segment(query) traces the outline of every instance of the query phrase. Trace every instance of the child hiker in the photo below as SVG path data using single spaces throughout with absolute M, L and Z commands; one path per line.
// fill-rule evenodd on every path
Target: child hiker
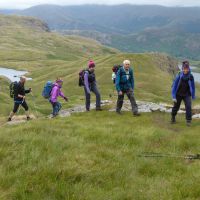
M 61 90 L 63 84 L 63 80 L 59 78 L 58 78 L 54 84 L 53 85 L 52 90 L 50 96 L 50 100 L 49 100 L 52 105 L 53 110 L 52 114 L 52 118 L 58 115 L 59 112 L 62 106 L 60 102 L 57 101 L 57 99 L 60 95 L 65 101 L 68 101 L 68 99 Z

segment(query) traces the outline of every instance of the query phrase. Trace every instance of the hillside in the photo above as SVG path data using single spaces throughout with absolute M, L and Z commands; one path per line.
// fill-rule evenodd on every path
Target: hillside
M 114 6 L 94 5 L 72 6 L 39 5 L 16 13 L 20 15 L 34 16 L 43 20 L 49 25 L 50 29 L 65 34 L 75 34 L 95 39 L 105 45 L 108 45 L 126 52 L 145 52 L 150 51 L 165 52 L 175 56 L 189 58 L 199 60 L 200 56 L 195 52 L 199 52 L 200 48 L 199 36 L 200 32 L 200 7 L 173 7 L 151 6 L 119 5 Z M 140 41 L 142 37 L 142 43 Z
M 199 160 L 190 160 L 179 157 L 190 154 L 197 154 L 199 149 L 199 121 L 194 120 L 191 128 L 186 128 L 183 115 L 178 117 L 178 123 L 172 127 L 169 123 L 170 115 L 157 112 L 145 114 L 138 118 L 134 117 L 126 111 L 122 117 L 112 112 L 108 112 L 108 107 L 104 107 L 104 111 L 100 112 L 90 111 L 92 112 L 74 114 L 68 118 L 46 119 L 51 111 L 51 105 L 40 95 L 46 80 L 53 80 L 57 77 L 62 77 L 64 81 L 63 91 L 69 98 L 69 102 L 65 103 L 61 100 L 63 104 L 63 109 L 84 103 L 83 89 L 78 86 L 78 72 L 85 67 L 89 58 L 95 59 L 97 79 L 103 99 L 108 99 L 113 94 L 112 101 L 116 99 L 113 84 L 111 80 L 112 66 L 121 62 L 125 59 L 130 59 L 134 67 L 135 81 L 136 88 L 135 95 L 137 99 L 156 102 L 171 102 L 170 92 L 172 80 L 176 72 L 177 60 L 165 54 L 154 53 L 136 54 L 122 53 L 116 50 L 101 45 L 95 41 L 73 36 L 63 36 L 50 32 L 46 24 L 39 20 L 28 17 L 2 16 L 0 18 L 0 66 L 28 71 L 33 80 L 27 82 L 27 87 L 33 87 L 33 93 L 26 96 L 31 112 L 38 118 L 27 123 L 10 126 L 5 124 L 8 115 L 13 105 L 12 99 L 8 95 L 8 81 L 0 76 L 0 194 L 1 200 L 81 200 L 126 200 L 161 199 L 165 200 L 172 199 L 198 199 L 200 195 L 199 182 Z M 161 158 L 146 158 L 140 155 L 144 152 L 156 152 L 168 155 Z M 199 85 L 196 92 L 199 97 Z M 18 115 L 24 113 L 20 111 Z
M 0 66 L 29 71 L 29 76 L 33 78 L 33 81 L 27 83 L 33 87 L 35 97 L 34 101 L 30 98 L 31 106 L 36 100 L 37 110 L 45 114 L 49 105 L 40 95 L 45 81 L 50 80 L 55 80 L 56 77 L 63 77 L 65 82 L 64 86 L 64 90 L 71 100 L 67 106 L 82 102 L 83 93 L 82 88 L 77 87 L 78 72 L 83 68 L 85 68 L 88 59 L 93 58 L 97 64 L 97 78 L 99 82 L 103 97 L 108 98 L 109 94 L 113 93 L 114 87 L 111 80 L 111 69 L 113 64 L 120 63 L 126 58 L 128 58 L 133 62 L 136 79 L 136 93 L 138 97 L 148 100 L 163 101 L 166 99 L 166 92 L 168 91 L 167 100 L 170 100 L 170 88 L 173 75 L 172 71 L 174 71 L 177 65 L 177 61 L 165 55 L 155 54 L 126 54 L 118 53 L 117 50 L 111 49 L 101 45 L 95 41 L 73 36 L 62 36 L 58 34 L 49 32 L 48 28 L 45 23 L 42 22 L 33 18 L 9 16 L 0 16 L 0 23 L 2 24 L 1 33 L 1 37 Z M 11 105 L 2 105 L 4 111 L 0 114 L 9 114 Z M 164 83 L 165 87 L 160 86 L 161 81 Z M 151 77 L 148 73 L 153 72 Z M 10 104 L 12 100 L 8 97 Z

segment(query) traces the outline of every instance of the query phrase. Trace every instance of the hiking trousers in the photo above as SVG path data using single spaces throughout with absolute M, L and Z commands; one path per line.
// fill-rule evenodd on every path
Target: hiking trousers
M 173 106 L 172 110 L 172 114 L 171 112 L 172 117 L 175 117 L 176 116 L 178 111 L 179 111 L 182 100 L 184 101 L 186 112 L 186 119 L 187 121 L 191 121 L 192 119 L 192 105 L 191 96 L 181 96 L 177 95 L 176 98 L 177 102 L 173 104 L 175 105 Z
M 94 93 L 96 96 L 96 107 L 97 109 L 101 108 L 101 98 L 100 93 L 97 86 L 96 82 L 92 82 L 94 83 L 90 83 L 90 91 Z M 90 110 L 90 104 L 91 94 L 87 92 L 86 86 L 85 88 L 84 86 L 85 96 L 85 102 L 86 110 L 90 111 L 88 110 Z
M 139 113 L 138 112 L 138 106 L 137 106 L 133 91 L 134 90 L 128 90 L 126 91 L 122 91 L 123 93 L 122 95 L 118 95 L 117 105 L 116 110 L 116 112 L 120 112 L 122 108 L 124 99 L 124 98 L 125 93 L 130 101 L 132 109 L 133 114 Z
M 51 102 L 53 110 L 52 115 L 53 113 L 53 116 L 59 115 L 58 114 L 62 106 L 61 103 L 57 102 L 53 102 L 55 103 Z
M 16 113 L 18 110 L 20 105 L 26 110 L 24 111 L 28 111 L 28 109 L 29 109 L 27 104 L 25 100 L 23 101 L 14 101 L 14 104 L 13 113 Z

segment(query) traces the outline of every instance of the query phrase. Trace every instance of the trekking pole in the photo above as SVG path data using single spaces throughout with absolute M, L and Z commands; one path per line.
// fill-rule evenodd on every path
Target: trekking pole
M 38 113 L 35 101 L 35 97 L 32 92 L 31 90 L 31 93 L 30 93 L 32 97 L 34 108 L 35 111 L 37 116 L 39 116 Z
M 166 158 L 164 157 L 169 158 L 179 158 L 191 160 L 198 160 L 196 159 L 200 160 L 200 154 L 183 155 L 172 154 L 166 153 L 167 154 L 162 153 L 146 152 L 143 153 L 136 156 L 140 157 L 153 158 Z

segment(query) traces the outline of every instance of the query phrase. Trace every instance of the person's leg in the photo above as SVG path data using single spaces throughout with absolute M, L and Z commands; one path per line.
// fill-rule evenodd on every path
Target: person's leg
M 116 112 L 120 114 L 121 113 L 121 109 L 123 105 L 124 95 L 124 93 L 121 95 L 118 94 L 117 106 L 116 107 Z
M 192 105 L 191 96 L 187 96 L 182 100 L 184 100 L 186 112 L 186 119 L 188 123 L 191 123 L 192 119 Z
M 172 116 L 171 121 L 173 123 L 175 123 L 175 118 L 177 114 L 178 110 L 179 111 L 182 99 L 182 97 L 181 96 L 177 96 L 176 98 L 177 102 L 175 102 L 173 108 L 172 109 L 171 118 Z
M 15 102 L 14 101 L 14 106 L 13 110 L 10 114 L 8 120 L 9 122 L 10 120 L 11 122 L 12 118 L 18 110 L 20 104 L 19 104 Z
M 57 116 L 61 108 L 61 104 L 58 102 L 54 102 L 56 103 L 52 103 L 53 109 L 53 115 L 55 118 L 56 114 Z
M 85 96 L 85 102 L 86 110 L 89 111 L 90 109 L 90 93 L 88 93 L 86 88 L 84 86 Z
M 29 110 L 28 106 L 25 100 L 21 105 L 23 105 L 21 106 L 25 109 L 25 113 L 28 121 L 30 119 Z
M 57 102 L 57 113 L 59 113 L 60 109 L 61 111 L 62 106 L 60 102 Z
M 135 99 L 134 94 L 132 90 L 131 90 L 126 93 L 126 94 L 130 101 L 132 108 L 132 110 L 133 114 L 138 116 L 139 115 L 138 112 L 138 107 Z
M 93 83 L 91 87 L 91 91 L 95 94 L 96 98 L 96 110 L 101 110 L 101 97 L 98 89 L 96 83 Z

